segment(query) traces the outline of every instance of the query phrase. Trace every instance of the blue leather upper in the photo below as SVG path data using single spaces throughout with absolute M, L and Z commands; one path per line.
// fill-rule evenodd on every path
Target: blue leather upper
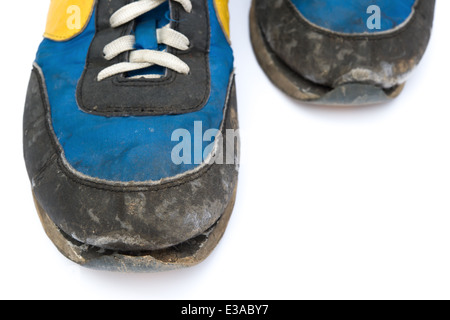
M 343 1 L 331 0 L 291 0 L 292 2 L 307 20 L 316 25 L 336 32 L 352 34 L 369 33 L 373 33 L 391 30 L 406 21 L 411 14 L 416 0 L 347 0 Z M 372 10 L 368 12 L 368 8 L 373 5 L 379 6 L 380 10 L 381 23 L 380 28 L 372 29 L 367 27 L 367 22 L 373 14 Z
M 85 66 L 87 53 L 95 32 L 95 13 L 82 34 L 69 41 L 57 42 L 46 39 L 42 42 L 35 61 L 41 68 L 44 74 L 51 111 L 53 128 L 69 164 L 78 171 L 91 177 L 113 181 L 128 182 L 132 181 L 141 182 L 151 180 L 155 181 L 180 174 L 195 168 L 199 164 L 174 164 L 171 159 L 172 148 L 180 142 L 170 140 L 175 129 L 188 129 L 193 137 L 194 121 L 202 121 L 203 132 L 209 129 L 219 129 L 223 118 L 223 112 L 230 76 L 233 70 L 233 56 L 232 51 L 218 21 L 212 0 L 208 0 L 211 29 L 210 56 L 211 92 L 209 100 L 204 108 L 197 112 L 181 115 L 134 117 L 107 117 L 88 114 L 79 109 L 76 100 L 76 87 Z M 203 142 L 203 149 L 212 142 Z M 192 149 L 192 160 L 196 150 Z M 139 34 L 146 33 L 141 28 Z

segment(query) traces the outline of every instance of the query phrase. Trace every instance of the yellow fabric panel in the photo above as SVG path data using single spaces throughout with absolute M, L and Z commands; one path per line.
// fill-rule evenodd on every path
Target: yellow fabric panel
M 230 17 L 228 5 L 228 0 L 214 0 L 214 2 L 219 21 L 220 22 L 225 34 L 227 35 L 228 39 L 230 39 Z
M 46 28 L 44 35 L 46 38 L 57 41 L 64 41 L 72 38 L 82 32 L 88 23 L 92 13 L 95 2 L 95 0 L 51 0 L 51 2 L 48 16 Z

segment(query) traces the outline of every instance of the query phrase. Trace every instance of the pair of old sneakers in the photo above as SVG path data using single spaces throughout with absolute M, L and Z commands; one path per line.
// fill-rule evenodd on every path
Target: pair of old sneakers
M 234 205 L 238 179 L 239 138 L 232 50 L 230 46 L 228 0 L 53 0 L 51 5 L 44 39 L 38 51 L 28 89 L 24 118 L 24 154 L 38 212 L 47 234 L 62 253 L 73 261 L 86 266 L 100 269 L 145 271 L 166 270 L 194 265 L 206 258 L 224 233 Z M 372 104 L 392 99 L 400 93 L 408 76 L 421 59 L 430 40 L 435 0 L 353 0 L 337 2 L 330 0 L 253 0 L 251 12 L 251 36 L 257 58 L 270 79 L 286 93 L 298 99 L 319 104 Z

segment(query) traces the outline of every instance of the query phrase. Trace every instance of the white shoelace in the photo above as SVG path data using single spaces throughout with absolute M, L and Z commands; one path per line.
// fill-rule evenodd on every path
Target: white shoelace
M 130 52 L 129 58 L 129 62 L 122 62 L 111 66 L 101 71 L 98 75 L 97 80 L 101 81 L 112 76 L 119 74 L 138 70 L 157 65 L 170 69 L 182 74 L 188 74 L 190 70 L 189 66 L 178 57 L 165 51 L 149 50 L 145 49 L 141 50 L 135 50 L 134 47 L 136 40 L 134 35 L 128 35 L 118 39 L 105 46 L 104 51 L 104 55 L 105 59 L 110 60 L 125 52 Z M 114 28 L 121 26 L 156 8 L 167 0 L 138 0 L 127 5 L 118 10 L 111 16 L 110 21 L 111 27 Z M 190 42 L 188 38 L 179 32 L 170 28 L 170 24 L 157 30 L 157 39 L 158 43 L 183 51 L 189 48 Z M 172 0 L 181 4 L 186 12 L 190 13 L 192 10 L 192 5 L 191 0 Z M 160 75 L 147 75 L 138 77 L 153 78 L 160 77 Z

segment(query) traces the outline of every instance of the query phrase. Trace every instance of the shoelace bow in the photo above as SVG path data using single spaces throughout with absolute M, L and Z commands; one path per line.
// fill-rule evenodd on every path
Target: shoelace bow
M 164 51 L 150 50 L 145 49 L 139 50 L 135 50 L 135 46 L 136 40 L 134 35 L 128 35 L 119 38 L 108 44 L 103 51 L 105 59 L 110 60 L 125 52 L 130 52 L 129 58 L 129 62 L 123 62 L 115 64 L 101 71 L 98 75 L 97 80 L 100 81 L 115 75 L 147 68 L 156 65 L 168 68 L 182 74 L 188 74 L 190 70 L 189 66 L 179 58 L 174 55 Z M 138 0 L 127 5 L 116 11 L 110 18 L 110 23 L 112 28 L 116 28 L 125 24 L 156 8 L 167 0 Z M 170 28 L 170 24 L 156 30 L 158 43 L 183 51 L 189 48 L 190 42 L 188 38 L 179 32 Z M 185 11 L 189 13 L 193 10 L 191 0 L 172 0 L 181 4 Z M 146 75 L 138 77 L 152 78 L 160 77 L 160 75 Z

